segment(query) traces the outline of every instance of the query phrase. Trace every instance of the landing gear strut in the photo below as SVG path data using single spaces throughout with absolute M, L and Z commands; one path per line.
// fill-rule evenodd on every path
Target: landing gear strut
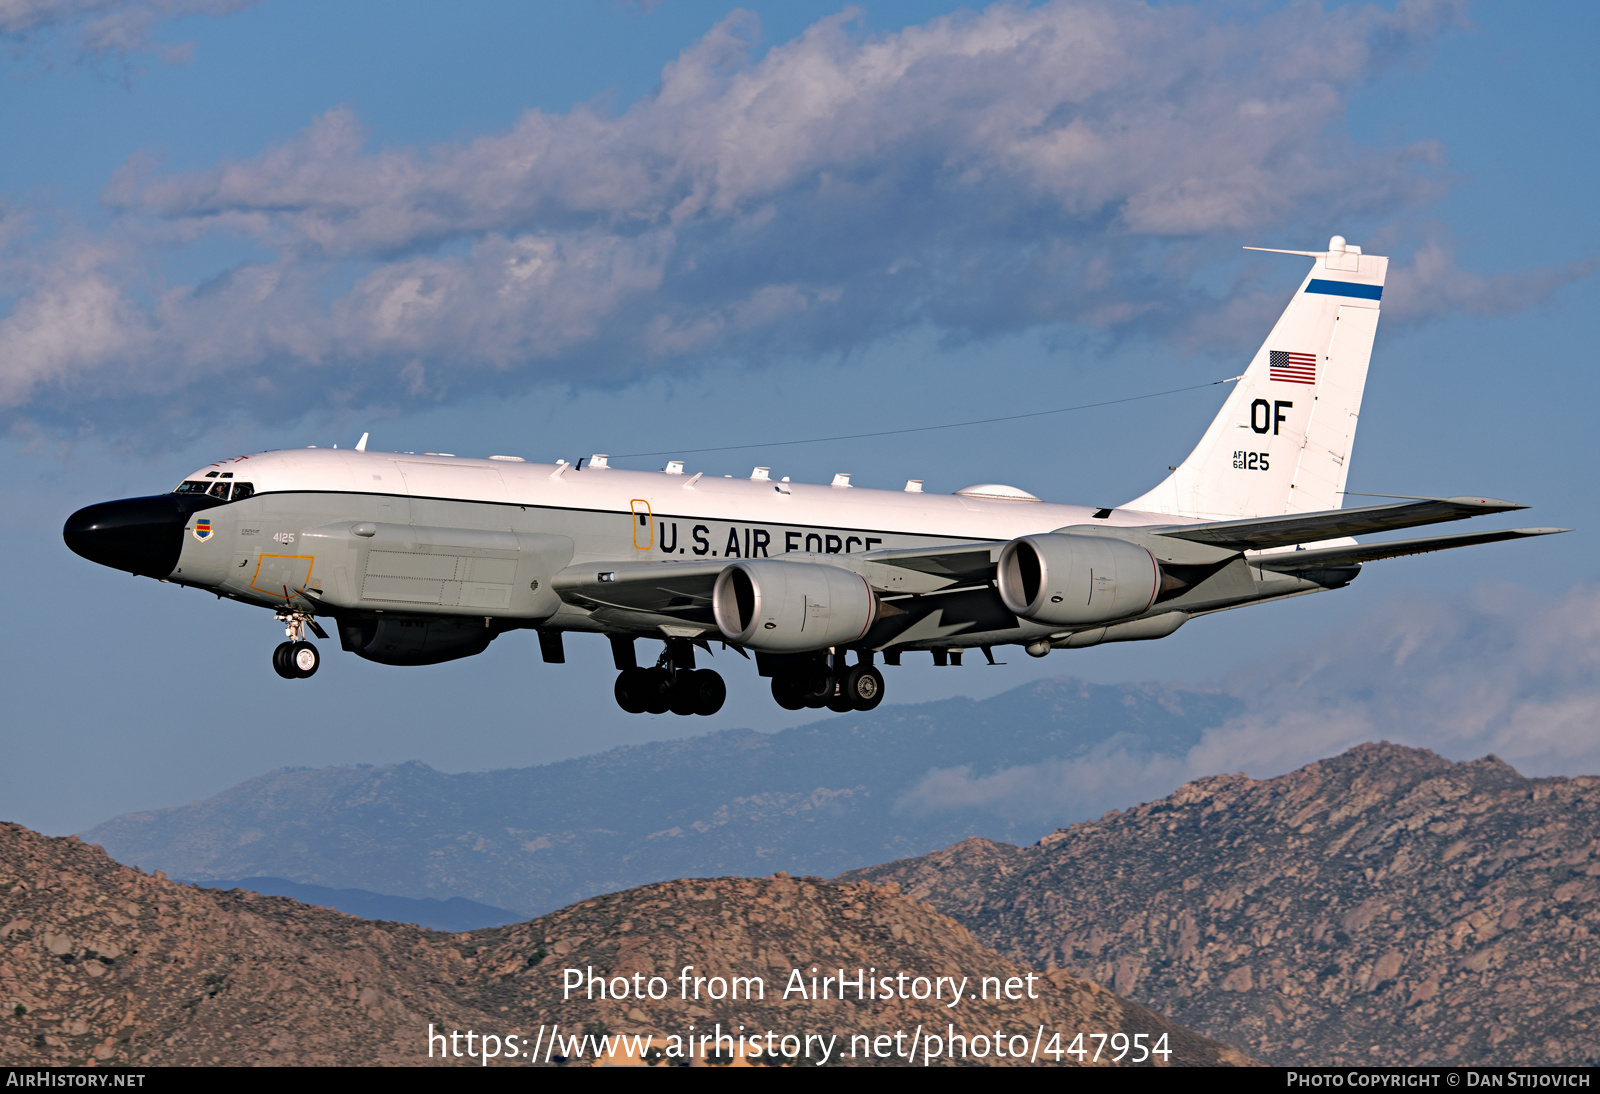
M 276 619 L 284 623 L 287 640 L 276 647 L 272 656 L 273 667 L 279 676 L 286 679 L 307 678 L 316 672 L 320 664 L 320 656 L 315 646 L 304 638 L 305 630 L 310 629 L 320 637 L 326 637 L 309 613 L 291 610 L 277 612 Z
M 790 710 L 827 708 L 839 713 L 871 710 L 881 702 L 884 692 L 884 680 L 878 669 L 871 664 L 870 654 L 859 655 L 858 664 L 846 668 L 842 651 L 827 658 L 784 668 L 772 677 L 772 694 L 779 705 Z
M 680 716 L 700 715 L 709 716 L 718 712 L 726 700 L 726 686 L 721 676 L 712 670 L 695 670 L 693 647 L 686 639 L 670 639 L 655 667 L 646 670 L 635 665 L 622 668 L 613 689 L 619 706 L 628 713 L 664 714 L 669 711 Z

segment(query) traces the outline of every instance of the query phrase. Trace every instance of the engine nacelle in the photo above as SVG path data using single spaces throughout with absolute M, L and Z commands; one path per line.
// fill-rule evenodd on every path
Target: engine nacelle
M 1153 604 L 1161 587 L 1161 574 L 1153 555 L 1142 546 L 1118 539 L 1057 533 L 1021 537 L 1003 547 L 998 564 L 998 588 L 1006 608 L 1026 620 L 1051 625 L 1070 625 L 1104 622 L 1141 614 Z
M 864 636 L 877 617 L 877 598 L 863 578 L 838 566 L 760 559 L 731 564 L 721 572 L 714 587 L 713 604 L 714 616 L 726 640 L 766 653 L 798 653 L 851 644 Z

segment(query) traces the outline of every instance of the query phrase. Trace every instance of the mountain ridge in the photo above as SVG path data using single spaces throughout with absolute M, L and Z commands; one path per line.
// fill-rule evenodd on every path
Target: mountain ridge
M 1115 748 L 1141 756 L 1178 754 L 1238 708 L 1238 700 L 1221 692 L 1150 685 L 1095 685 L 1057 679 L 1031 684 L 983 701 L 957 699 L 837 717 L 771 734 L 742 729 L 620 748 L 557 763 L 511 770 L 446 775 L 416 761 L 385 766 L 282 770 L 261 775 L 199 803 L 124 815 L 82 833 L 122 861 L 178 876 L 208 878 L 271 876 L 334 888 L 356 888 L 415 899 L 460 897 L 529 915 L 601 892 L 674 876 L 787 872 L 822 875 L 931 850 L 973 834 L 1031 840 L 1051 823 L 980 807 L 903 805 L 932 772 L 979 773 L 1080 758 Z M 1121 798 L 1104 788 L 1087 792 L 1076 815 L 1093 816 Z
M 1600 1025 L 1600 776 L 1525 778 L 1494 755 L 1460 764 L 1419 749 L 1373 742 L 1269 780 L 1221 774 L 1191 781 L 1169 796 L 1059 829 L 1029 848 L 972 838 L 925 856 L 841 874 L 841 880 L 891 881 L 967 925 L 979 939 L 1020 963 L 1073 969 L 1213 1037 L 1222 1029 L 1247 1052 L 1269 1064 L 1593 1064 Z
M 1041 976 L 978 945 L 966 929 L 888 886 L 787 877 L 674 880 L 590 899 L 532 921 L 456 935 L 361 919 L 283 898 L 194 888 L 123 866 L 76 837 L 49 838 L 11 823 L 0 826 L 0 1057 L 13 1067 L 430 1064 L 534 1064 L 549 1061 L 590 1063 L 596 1052 L 554 1049 L 552 1023 L 574 1035 L 653 1035 L 664 1062 L 690 1062 L 681 1047 L 695 1031 L 824 1033 L 843 1040 L 833 1063 L 904 1064 L 907 1047 L 891 1035 L 951 1026 L 974 1038 L 1084 1028 L 1164 1039 L 1173 1064 L 1249 1064 L 1237 1050 L 1199 1036 L 1068 972 Z M 954 1011 L 938 998 L 794 999 L 765 991 L 740 998 L 664 990 L 647 1001 L 613 987 L 604 999 L 568 992 L 573 973 L 599 972 L 626 986 L 636 975 L 678 979 L 679 970 L 782 982 L 813 962 L 1029 982 L 1032 995 L 968 1000 Z M 778 1043 L 775 1063 L 815 1063 Z M 462 1052 L 458 1033 L 473 1029 L 480 1048 Z M 983 1063 L 1028 1061 L 1012 1052 L 999 1062 L 988 1045 Z

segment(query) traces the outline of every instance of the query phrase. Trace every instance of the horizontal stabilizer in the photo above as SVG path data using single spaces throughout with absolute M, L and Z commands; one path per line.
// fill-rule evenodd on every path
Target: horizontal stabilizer
M 1373 506 L 1152 529 L 1155 534 L 1238 550 L 1260 550 L 1438 523 L 1527 508 L 1526 506 L 1495 499 L 1464 497 L 1419 500 Z
M 1566 532 L 1571 529 L 1551 528 L 1524 528 L 1481 533 L 1470 533 L 1382 542 L 1369 544 L 1331 547 L 1281 553 L 1250 560 L 1264 569 L 1282 572 L 1290 572 L 1313 568 L 1345 566 L 1448 549 Z

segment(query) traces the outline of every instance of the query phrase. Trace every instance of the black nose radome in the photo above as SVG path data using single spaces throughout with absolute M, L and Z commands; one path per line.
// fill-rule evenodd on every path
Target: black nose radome
M 177 565 L 182 546 L 182 537 L 189 517 L 196 511 L 218 503 L 204 496 L 161 495 L 112 501 L 85 507 L 68 518 L 63 529 L 63 540 L 72 551 L 94 562 L 135 574 L 159 578 L 166 578 Z

